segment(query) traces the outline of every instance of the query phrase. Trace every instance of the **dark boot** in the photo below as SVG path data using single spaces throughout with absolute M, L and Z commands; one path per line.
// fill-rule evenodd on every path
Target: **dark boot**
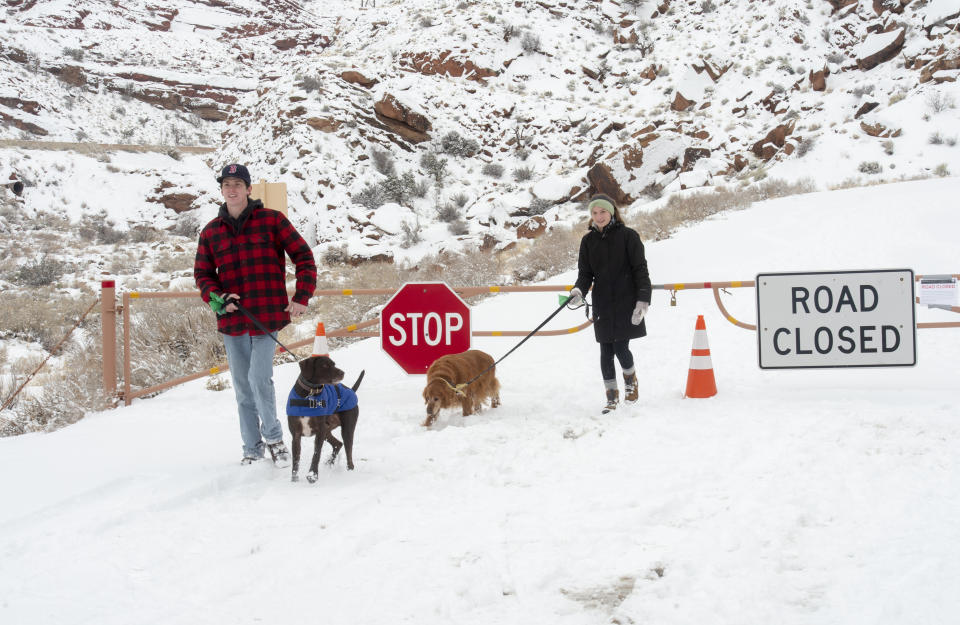
M 604 414 L 608 413 L 616 409 L 619 401 L 619 393 L 618 389 L 606 389 L 606 398 L 607 402 L 602 412 Z
M 632 404 L 638 400 L 638 384 L 635 371 L 634 373 L 624 376 L 625 389 L 624 398 L 625 403 Z

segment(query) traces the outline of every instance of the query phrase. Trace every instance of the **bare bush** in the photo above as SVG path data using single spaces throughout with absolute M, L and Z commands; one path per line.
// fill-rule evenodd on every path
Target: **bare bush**
M 527 214 L 532 215 L 541 215 L 551 208 L 555 204 L 552 201 L 540 198 L 534 198 L 527 210 Z
M 410 197 L 414 195 L 414 190 L 416 186 L 416 181 L 413 173 L 409 171 L 400 176 L 391 175 L 385 180 L 380 183 L 384 198 L 389 201 L 404 205 L 408 204 Z
M 322 261 L 325 266 L 334 266 L 346 264 L 349 258 L 348 250 L 346 243 L 338 246 L 330 246 L 326 248 L 322 255 Z
M 724 210 L 739 210 L 748 207 L 755 202 L 786 196 L 812 192 L 817 189 L 811 180 L 802 180 L 792 183 L 777 179 L 771 179 L 743 188 L 734 190 L 720 189 L 672 196 L 663 207 L 651 212 L 640 215 L 637 220 L 636 228 L 643 239 L 660 240 L 667 238 L 680 226 L 699 221 Z
M 443 222 L 448 223 L 452 223 L 460 218 L 460 211 L 453 204 L 447 203 L 437 208 L 438 219 Z
M 371 151 L 372 158 L 376 171 L 386 176 L 390 176 L 395 174 L 395 166 L 392 154 L 386 150 L 381 150 L 374 147 Z
M 956 107 L 955 101 L 952 95 L 939 91 L 934 91 L 928 94 L 925 101 L 931 112 L 936 113 L 940 113 L 952 109 Z
M 449 231 L 455 236 L 462 236 L 470 233 L 469 225 L 462 217 L 458 217 L 449 223 L 448 226 Z
M 800 141 L 797 147 L 797 155 L 800 157 L 804 157 L 814 146 L 816 142 L 815 137 L 806 137 Z
M 501 165 L 493 163 L 487 163 L 483 165 L 481 172 L 484 175 L 499 179 L 502 177 L 505 168 Z
M 457 207 L 463 209 L 469 201 L 469 195 L 461 192 L 454 195 L 450 198 L 451 200 Z
M 208 369 L 225 362 L 226 356 L 222 341 L 216 331 L 216 321 L 213 312 L 198 298 L 187 300 L 145 300 L 143 304 L 135 305 L 131 312 L 131 384 L 133 388 L 144 388 L 187 373 Z
M 85 52 L 82 48 L 64 48 L 62 52 L 64 55 L 69 57 L 75 61 L 79 62 L 83 60 Z
M 513 170 L 513 177 L 516 182 L 520 182 L 527 181 L 531 180 L 533 176 L 533 172 L 532 168 L 528 167 L 521 167 Z
M 176 235 L 191 238 L 197 237 L 200 229 L 199 219 L 194 212 L 186 212 L 178 215 L 176 223 L 173 228 L 172 232 Z
M 47 286 L 58 282 L 66 273 L 72 269 L 72 265 L 58 260 L 47 255 L 45 255 L 37 260 L 20 265 L 12 277 L 12 281 L 21 286 L 32 288 Z
M 429 173 L 437 186 L 442 188 L 446 177 L 448 175 L 447 166 L 448 160 L 438 157 L 436 153 L 428 152 L 421 157 L 420 162 L 421 166 Z
M 352 197 L 354 202 L 371 210 L 376 209 L 383 205 L 386 201 L 385 193 L 381 185 L 375 183 L 371 183 L 366 185 L 363 189 Z
M 859 164 L 858 169 L 859 172 L 871 175 L 875 175 L 881 173 L 882 168 L 878 162 L 874 161 L 864 161 Z
M 403 232 L 400 244 L 403 249 L 407 249 L 416 245 L 422 241 L 422 236 L 419 221 L 413 224 L 405 221 L 402 224 L 402 232 Z
M 115 223 L 107 217 L 106 211 L 102 210 L 95 214 L 87 214 L 81 217 L 77 231 L 81 238 L 86 241 L 94 241 L 101 244 L 112 244 L 121 242 L 124 238 L 125 234 L 115 228 Z
M 472 157 L 479 149 L 479 143 L 475 140 L 465 138 L 455 131 L 450 131 L 440 139 L 440 151 L 443 153 L 463 157 Z
M 525 52 L 534 53 L 540 52 L 541 48 L 541 42 L 540 37 L 530 32 L 525 32 L 521 39 L 521 47 Z
M 322 86 L 322 82 L 319 76 L 302 76 L 300 79 L 300 85 L 307 93 L 320 90 Z
M 129 233 L 129 239 L 136 243 L 153 243 L 164 239 L 163 234 L 157 229 L 151 226 L 143 224 L 131 226 Z
M 579 248 L 580 240 L 587 231 L 561 226 L 552 228 L 539 237 L 533 240 L 523 254 L 515 257 L 511 263 L 511 275 L 518 281 L 534 280 L 538 277 L 548 277 L 567 270 L 576 264 Z

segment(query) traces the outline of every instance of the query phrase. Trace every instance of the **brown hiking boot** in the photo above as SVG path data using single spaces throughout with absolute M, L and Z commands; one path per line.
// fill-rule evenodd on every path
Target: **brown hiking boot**
M 625 390 L 624 397 L 625 403 L 632 404 L 638 400 L 638 384 L 636 374 L 635 372 L 629 375 L 624 375 Z
M 602 414 L 606 414 L 616 409 L 619 401 L 619 393 L 618 389 L 606 389 L 606 398 L 607 402 L 605 406 L 602 411 Z

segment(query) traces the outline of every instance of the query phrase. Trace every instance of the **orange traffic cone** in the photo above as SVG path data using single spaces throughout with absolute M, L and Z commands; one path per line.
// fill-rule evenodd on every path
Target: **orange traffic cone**
M 312 351 L 312 356 L 329 356 L 329 351 L 325 331 L 325 327 L 323 322 L 318 322 L 316 330 L 316 333 Z
M 696 324 L 686 390 L 684 396 L 691 398 L 706 398 L 714 396 L 717 392 L 705 325 L 704 317 L 699 314 Z

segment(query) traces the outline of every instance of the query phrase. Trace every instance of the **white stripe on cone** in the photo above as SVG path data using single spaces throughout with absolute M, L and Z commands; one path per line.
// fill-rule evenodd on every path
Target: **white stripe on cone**
M 329 356 L 329 350 L 325 334 L 325 330 L 323 322 L 318 322 L 316 333 L 312 351 L 312 356 Z
M 691 356 L 691 360 L 690 364 L 689 369 L 696 370 L 705 370 L 712 369 L 712 362 L 710 356 Z
M 696 330 L 694 336 L 693 344 L 692 349 L 709 349 L 707 334 L 706 330 Z

